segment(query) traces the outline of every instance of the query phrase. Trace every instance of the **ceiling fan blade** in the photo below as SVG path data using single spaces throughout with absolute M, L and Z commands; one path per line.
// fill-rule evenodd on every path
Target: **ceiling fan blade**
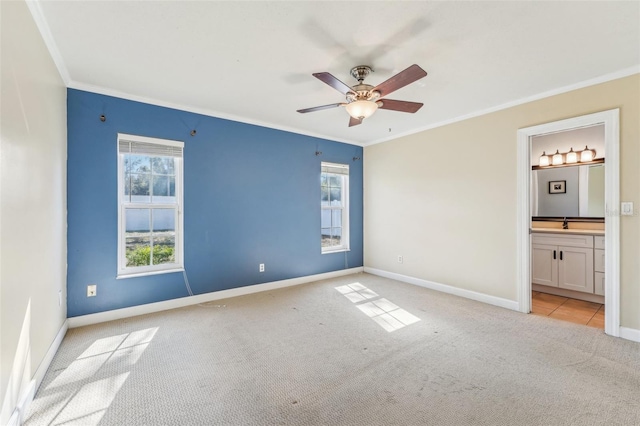
M 349 127 L 350 127 L 362 124 L 363 119 L 361 119 L 350 117 L 349 123 Z
M 426 76 L 428 74 L 422 68 L 415 64 L 414 64 L 380 84 L 373 89 L 372 90 L 380 92 L 380 97 L 383 97 L 393 92 Z
M 402 112 L 410 113 L 414 113 L 418 111 L 423 105 L 423 103 L 419 103 L 413 102 L 396 100 L 388 99 L 382 99 L 378 102 L 382 102 L 382 105 L 378 108 L 383 109 L 392 110 Z
M 320 73 L 313 73 L 312 75 L 333 88 L 341 93 L 345 95 L 353 90 L 350 87 L 335 77 L 331 74 L 327 72 L 322 72 Z
M 297 112 L 302 113 L 306 113 L 311 112 L 338 107 L 342 105 L 342 103 L 334 103 L 336 104 L 332 104 L 320 106 L 297 110 Z

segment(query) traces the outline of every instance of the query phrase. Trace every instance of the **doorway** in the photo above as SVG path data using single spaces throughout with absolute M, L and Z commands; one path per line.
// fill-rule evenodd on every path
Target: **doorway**
M 619 122 L 619 109 L 615 109 L 520 129 L 517 133 L 517 162 L 518 177 L 517 181 L 518 195 L 517 240 L 518 305 L 521 312 L 531 313 L 531 217 L 532 187 L 531 170 L 532 164 L 531 141 L 533 137 L 603 124 L 607 167 L 605 171 L 605 266 L 606 270 L 604 295 L 606 308 L 605 315 L 605 333 L 614 336 L 619 336 L 620 310 L 620 277 L 619 243 L 620 239 L 619 220 Z

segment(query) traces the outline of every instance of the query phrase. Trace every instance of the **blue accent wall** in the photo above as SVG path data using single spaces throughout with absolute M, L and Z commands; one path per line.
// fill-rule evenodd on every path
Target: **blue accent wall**
M 194 294 L 199 294 L 363 266 L 363 196 L 362 161 L 354 161 L 353 157 L 362 157 L 362 148 L 358 146 L 121 99 L 73 89 L 68 89 L 68 317 L 72 317 L 188 296 L 183 273 L 172 273 L 117 280 L 117 133 L 122 133 L 184 141 L 184 251 L 186 275 Z M 350 164 L 350 251 L 322 255 L 320 245 L 320 161 Z M 96 297 L 86 298 L 87 284 L 98 284 Z M 265 263 L 266 272 L 258 272 L 259 263 Z M 106 122 L 100 122 L 100 114 L 106 115 Z M 194 128 L 198 134 L 189 136 Z

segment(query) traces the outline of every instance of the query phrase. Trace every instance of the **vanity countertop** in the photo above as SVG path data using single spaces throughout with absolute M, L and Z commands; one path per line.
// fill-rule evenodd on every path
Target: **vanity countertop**
M 566 234 L 587 234 L 591 235 L 604 236 L 605 234 L 604 230 L 584 229 L 569 229 L 547 228 L 539 228 L 533 227 L 532 230 L 533 233 L 543 233 Z

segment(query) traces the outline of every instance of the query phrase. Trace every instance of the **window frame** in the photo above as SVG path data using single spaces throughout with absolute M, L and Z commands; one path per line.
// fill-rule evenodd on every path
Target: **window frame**
M 117 279 L 127 278 L 184 271 L 184 264 L 183 199 L 183 156 L 184 142 L 119 133 L 117 134 L 117 160 L 118 216 Z M 125 198 L 124 165 L 124 158 L 127 153 L 120 151 L 120 142 L 152 144 L 157 146 L 179 148 L 180 155 L 169 156 L 155 155 L 159 157 L 169 157 L 174 158 L 175 176 L 175 203 L 153 203 L 127 202 Z M 134 208 L 149 209 L 174 209 L 176 217 L 175 230 L 175 249 L 174 254 L 175 262 L 156 265 L 127 267 L 126 250 L 126 219 L 125 214 L 127 209 L 136 209 Z M 154 154 L 140 153 L 144 155 L 154 157 Z
M 345 164 L 325 162 L 321 162 L 320 185 L 320 189 L 322 192 L 322 173 L 328 173 L 331 175 L 339 176 L 342 182 L 342 206 L 322 206 L 322 196 L 320 197 L 321 217 L 320 229 L 321 231 L 320 237 L 321 253 L 326 254 L 350 251 L 349 209 L 349 165 Z M 341 210 L 341 219 L 342 227 L 341 244 L 336 246 L 322 247 L 322 212 L 326 210 L 332 211 L 337 210 Z M 322 171 L 326 168 L 337 168 L 346 170 L 346 173 L 342 174 L 327 172 Z

